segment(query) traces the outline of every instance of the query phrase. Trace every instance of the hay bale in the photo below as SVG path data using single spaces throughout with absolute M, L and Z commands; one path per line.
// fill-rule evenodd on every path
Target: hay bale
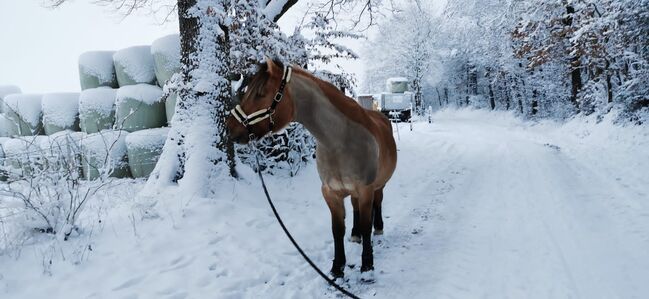
M 12 120 L 8 119 L 4 113 L 0 113 L 0 137 L 9 137 L 18 135 L 19 130 L 18 129 L 18 125 L 14 122 Z
M 4 109 L 6 117 L 17 126 L 19 135 L 24 136 L 31 136 L 43 133 L 43 128 L 41 119 L 42 111 L 41 101 L 42 99 L 42 95 L 36 94 L 13 94 L 5 97 L 4 102 Z
M 11 94 L 16 94 L 21 93 L 21 89 L 19 87 L 11 85 L 0 85 L 0 113 L 4 112 L 3 109 L 4 104 L 3 103 L 4 97 Z
M 157 84 L 154 68 L 154 62 L 150 46 L 136 46 L 117 51 L 113 56 L 114 64 L 118 82 L 120 87 L 138 84 Z
M 178 34 L 173 34 L 158 39 L 154 41 L 151 47 L 151 54 L 153 54 L 155 75 L 159 86 L 163 86 L 170 79 L 174 73 L 179 72 L 181 67 L 180 58 L 180 38 Z
M 167 98 L 165 104 L 167 123 L 170 124 L 174 114 L 175 114 L 176 103 L 178 97 L 176 93 L 171 93 Z
M 153 170 L 160 156 L 170 128 L 156 128 L 154 129 L 141 130 L 130 134 L 125 138 L 126 144 L 130 171 L 135 178 L 147 178 Z
M 165 104 L 162 100 L 163 91 L 158 87 L 153 85 L 141 84 L 133 85 L 121 87 L 117 92 L 116 109 L 116 128 L 131 132 L 139 130 L 161 127 L 166 125 Z
M 82 91 L 79 98 L 79 111 L 80 127 L 82 131 L 89 134 L 98 132 L 102 130 L 113 128 L 115 121 L 115 103 L 117 90 L 109 88 L 96 88 Z
M 403 93 L 407 91 L 408 91 L 408 87 L 409 81 L 407 78 L 401 77 L 393 77 L 395 78 L 391 78 L 387 79 L 386 84 L 387 91 L 390 93 Z
M 109 174 L 112 177 L 122 178 L 130 176 L 127 160 L 127 152 L 125 143 L 125 139 L 128 134 L 126 131 L 110 130 L 105 130 L 97 133 L 89 134 L 81 141 L 81 147 L 83 159 L 82 164 L 84 177 L 90 180 L 98 179 L 101 173 Z
M 22 136 L 15 138 L 11 138 L 3 143 L 4 161 L 4 166 L 6 166 L 8 173 L 20 176 L 29 176 L 33 171 L 33 166 L 40 168 L 39 163 L 42 163 L 43 150 L 42 150 L 41 145 L 48 136 Z
M 46 134 L 51 135 L 57 132 L 66 130 L 79 131 L 79 93 L 53 93 L 49 94 L 45 94 L 42 99 L 43 126 Z
M 79 74 L 81 89 L 83 90 L 100 87 L 108 87 L 117 88 L 118 85 L 115 68 L 113 60 L 114 51 L 90 51 L 82 54 L 79 58 Z

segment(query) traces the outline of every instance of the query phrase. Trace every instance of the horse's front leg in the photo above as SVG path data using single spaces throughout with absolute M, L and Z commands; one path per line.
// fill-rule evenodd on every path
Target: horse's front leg
M 344 276 L 344 269 L 346 262 L 344 247 L 345 221 L 344 195 L 335 192 L 324 186 L 323 185 L 322 190 L 323 195 L 331 213 L 332 223 L 332 230 L 334 241 L 334 246 L 335 252 L 331 270 L 330 272 L 332 276 L 336 278 Z

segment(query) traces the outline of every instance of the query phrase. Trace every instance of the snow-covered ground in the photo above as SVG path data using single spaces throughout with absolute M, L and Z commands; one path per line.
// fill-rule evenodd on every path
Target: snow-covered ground
M 411 133 L 405 124 L 400 127 L 398 169 L 385 191 L 384 210 L 385 234 L 374 240 L 377 281 L 373 284 L 359 283 L 360 244 L 346 242 L 348 264 L 345 287 L 364 298 L 649 298 L 649 128 L 612 126 L 608 119 L 597 125 L 593 119 L 578 118 L 562 125 L 550 122 L 531 124 L 518 120 L 509 114 L 466 110 L 435 113 L 433 123 L 416 123 Z M 83 233 L 67 242 L 41 239 L 0 256 L 0 298 L 335 298 L 340 296 L 309 268 L 286 238 L 269 210 L 254 174 L 242 167 L 243 180 L 216 183 L 218 192 L 210 200 L 177 193 L 171 186 L 156 196 L 136 196 L 143 182 L 126 182 L 107 191 L 84 213 Z M 329 212 L 320 195 L 316 170 L 313 164 L 296 177 L 267 177 L 271 194 L 290 231 L 316 263 L 328 271 L 333 254 Z M 349 234 L 352 216 L 347 219 Z

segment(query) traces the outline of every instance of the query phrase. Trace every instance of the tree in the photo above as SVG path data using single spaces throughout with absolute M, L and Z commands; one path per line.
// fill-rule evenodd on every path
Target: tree
M 176 1 L 130 0 L 99 0 L 98 3 L 111 6 L 125 14 L 147 7 L 155 11 L 177 12 L 180 30 L 182 71 L 174 76 L 164 88 L 170 92 L 176 92 L 179 96 L 176 113 L 171 123 L 172 128 L 158 164 L 148 181 L 148 189 L 154 191 L 160 186 L 176 181 L 184 189 L 199 196 L 205 195 L 211 182 L 220 177 L 234 175 L 234 149 L 226 134 L 224 120 L 233 103 L 232 82 L 237 81 L 254 71 L 254 65 L 265 55 L 291 60 L 304 58 L 304 39 L 298 36 L 293 39 L 286 37 L 275 24 L 298 0 L 180 0 Z M 329 7 L 325 11 L 315 10 L 332 19 L 340 6 L 352 3 L 361 3 L 361 12 L 376 6 L 373 0 L 339 2 L 332 0 L 327 0 L 320 3 L 324 7 Z M 51 0 L 50 5 L 59 6 L 67 0 Z
M 423 113 L 424 101 L 423 91 L 432 70 L 434 61 L 433 30 L 432 14 L 423 7 L 415 3 L 411 3 L 402 10 L 395 13 L 387 22 L 380 25 L 378 37 L 370 42 L 365 51 L 365 58 L 368 62 L 368 67 L 366 71 L 367 85 L 367 92 L 378 92 L 378 88 L 382 87 L 387 78 L 397 76 L 404 76 L 409 79 L 415 98 L 415 111 L 419 114 Z

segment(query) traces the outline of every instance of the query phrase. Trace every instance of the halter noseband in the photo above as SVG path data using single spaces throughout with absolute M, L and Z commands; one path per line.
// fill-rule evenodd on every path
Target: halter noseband
M 290 81 L 292 72 L 292 67 L 288 65 L 284 67 L 282 80 L 278 89 L 269 108 L 259 110 L 248 115 L 243 110 L 239 104 L 229 113 L 239 122 L 247 128 L 250 139 L 253 139 L 254 135 L 252 131 L 252 125 L 260 122 L 269 117 L 269 130 L 272 131 L 274 123 L 272 116 L 274 113 L 277 106 L 282 99 L 286 84 Z

